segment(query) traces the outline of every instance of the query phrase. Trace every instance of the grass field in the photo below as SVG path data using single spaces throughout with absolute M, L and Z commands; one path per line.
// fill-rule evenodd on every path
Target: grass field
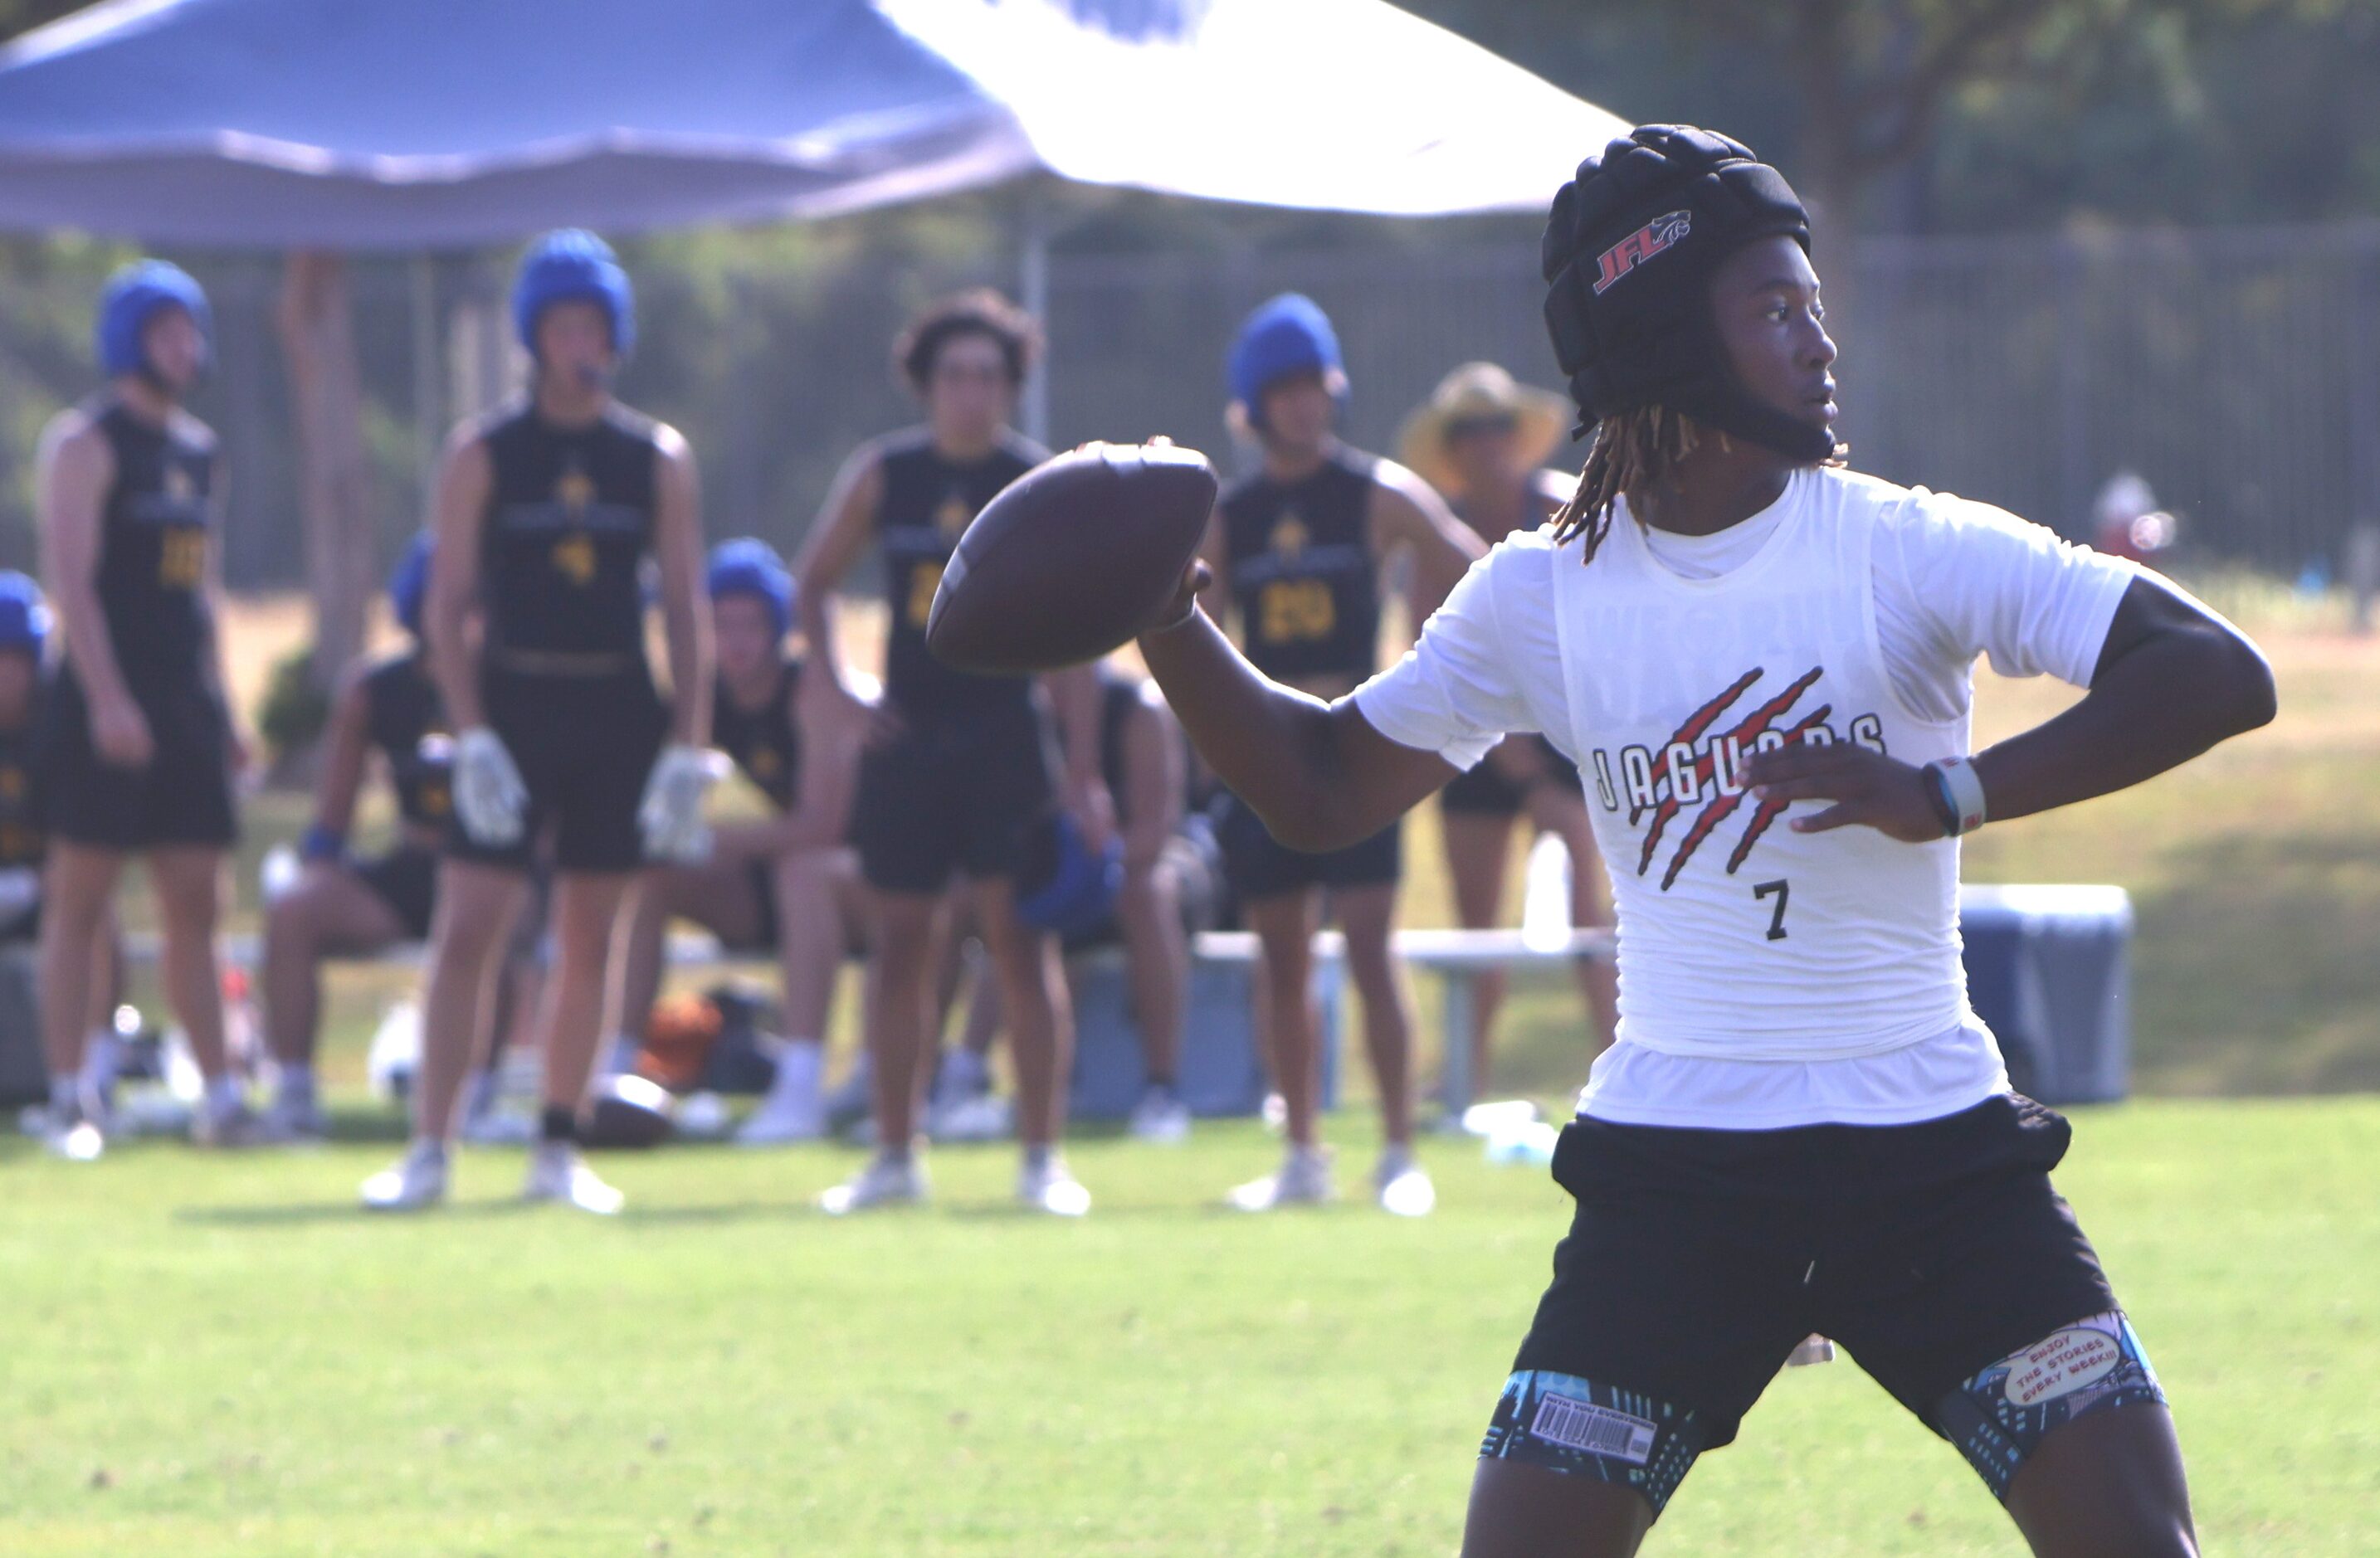
M 1453 1551 L 1475 1444 L 1562 1226 L 1564 1197 L 1536 1171 L 1490 1168 L 1460 1144 L 1434 1145 L 1441 1213 L 1411 1224 L 1357 1206 L 1256 1220 L 1210 1211 L 1215 1194 L 1269 1158 L 1256 1127 L 1208 1128 L 1181 1151 L 1086 1142 L 1075 1158 L 1101 1203 L 1085 1225 L 1019 1220 L 1004 1207 L 1011 1158 L 996 1149 L 938 1155 L 939 1209 L 837 1224 L 803 1209 L 853 1159 L 831 1149 L 752 1156 L 717 1148 L 608 1160 L 633 1209 L 615 1223 L 510 1206 L 517 1153 L 471 1154 L 458 1207 L 431 1220 L 375 1222 L 349 1208 L 384 1144 L 232 1159 L 140 1146 L 81 1170 L 1 1144 L 0 1262 L 15 1337 L 0 1361 L 0 1548 L 15 1558 L 91 1555 L 584 1558 L 588 1554 L 1444 1554 Z M 2323 1555 L 2380 1552 L 2380 1229 L 2365 1187 L 2380 1149 L 2380 1100 L 2147 1104 L 2084 1113 L 2062 1183 L 2094 1229 L 2177 1402 L 2209 1552 Z M 1648 1552 L 1830 1555 L 2020 1552 L 1997 1507 L 1959 1460 L 1845 1362 L 1781 1376 L 1731 1447 L 1694 1471 Z M 1340 1119 L 1343 1166 L 1368 1155 L 1364 1128 Z

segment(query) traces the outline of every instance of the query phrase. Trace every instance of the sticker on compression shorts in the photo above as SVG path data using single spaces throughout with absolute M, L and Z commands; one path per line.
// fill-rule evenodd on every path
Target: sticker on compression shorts
M 1991 1366 L 1946 1396 L 1937 1410 L 1937 1425 L 2001 1500 L 2005 1501 L 2011 1478 L 2048 1431 L 2088 1413 L 2167 1400 L 2135 1333 L 2121 1311 L 2109 1311 L 2078 1321 Z
M 1602 1386 L 1571 1374 L 1524 1370 L 1509 1376 L 1481 1448 L 1482 1457 L 1515 1460 L 1561 1472 L 1589 1476 L 1635 1489 L 1645 1497 L 1657 1517 L 1703 1447 L 1702 1425 L 1695 1414 L 1632 1392 Z

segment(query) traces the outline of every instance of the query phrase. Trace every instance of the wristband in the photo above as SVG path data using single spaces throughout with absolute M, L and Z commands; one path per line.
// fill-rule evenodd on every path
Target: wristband
M 1926 764 L 1925 770 L 1932 779 L 1938 809 L 1945 812 L 1949 837 L 1959 837 L 1981 827 L 1987 819 L 1985 795 L 1980 776 L 1967 757 L 1949 757 Z
M 343 857 L 345 851 L 345 837 L 318 823 L 310 827 L 301 837 L 298 852 L 301 860 L 310 863 L 337 861 Z

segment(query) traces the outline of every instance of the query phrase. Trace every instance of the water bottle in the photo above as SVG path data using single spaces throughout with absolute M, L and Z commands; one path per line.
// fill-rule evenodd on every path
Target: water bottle
M 1524 947 L 1537 952 L 1559 951 L 1567 946 L 1572 933 L 1572 862 L 1566 842 L 1552 833 L 1540 834 L 1531 848 L 1526 864 L 1521 931 Z
M 1545 1121 L 1530 1121 L 1497 1130 L 1487 1136 L 1485 1156 L 1488 1163 L 1502 1165 L 1547 1166 L 1551 1164 L 1560 1132 L 1556 1127 Z

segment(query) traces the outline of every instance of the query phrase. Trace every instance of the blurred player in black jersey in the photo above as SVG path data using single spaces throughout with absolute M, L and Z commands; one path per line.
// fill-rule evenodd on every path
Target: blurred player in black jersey
M 601 1034 L 608 948 L 626 888 L 647 861 L 698 859 L 709 845 L 699 808 L 716 771 L 708 752 L 710 691 L 709 616 L 700 600 L 703 559 L 693 456 L 680 434 L 616 403 L 609 384 L 634 344 L 634 310 L 628 281 L 606 245 L 590 234 L 568 229 L 540 237 L 524 256 L 512 295 L 516 330 L 533 364 L 530 393 L 455 430 L 436 485 L 436 552 L 425 624 L 436 682 L 455 731 L 453 820 L 437 890 L 413 1146 L 399 1165 L 366 1182 L 366 1204 L 391 1211 L 428 1206 L 443 1199 L 456 1102 L 539 847 L 551 844 L 556 967 L 545 984 L 537 1025 L 544 1068 L 540 1127 L 523 1194 L 603 1214 L 622 1202 L 581 1160 L 576 1129 Z M 642 572 L 649 557 L 658 563 L 674 697 L 660 698 L 647 665 Z M 484 613 L 480 643 L 465 633 L 475 602 Z
M 420 635 L 433 546 L 426 531 L 409 545 L 389 585 L 394 615 L 412 641 L 401 652 L 362 659 L 348 670 L 335 697 L 324 736 L 314 816 L 300 843 L 303 876 L 268 907 L 263 976 L 267 1038 L 277 1073 L 276 1096 L 264 1119 L 266 1133 L 276 1141 L 319 1140 L 325 1128 L 313 1069 L 320 1014 L 320 964 L 327 957 L 369 955 L 403 941 L 424 941 L 430 934 L 441 844 L 450 819 L 453 741 Z M 388 778 L 397 812 L 395 839 L 382 853 L 363 860 L 349 856 L 347 840 L 370 760 L 376 753 Z
M 0 572 L 0 945 L 30 943 L 37 939 L 41 919 L 41 874 L 45 853 L 38 746 L 44 698 L 43 663 L 52 616 L 36 583 L 20 572 Z
M 120 271 L 105 289 L 95 333 L 106 390 L 52 420 L 40 458 L 42 539 L 50 596 L 65 634 L 66 654 L 46 714 L 45 764 L 52 847 L 45 873 L 42 963 L 44 1045 L 54 1085 L 52 1150 L 75 1160 L 97 1157 L 103 1144 L 92 1105 L 77 1086 L 97 968 L 94 950 L 126 856 L 143 855 L 161 913 L 165 991 L 206 1082 L 192 1137 L 202 1144 L 241 1145 L 256 1133 L 225 1055 L 221 976 L 213 944 L 225 852 L 236 836 L 232 778 L 247 754 L 225 699 L 216 606 L 219 586 L 215 495 L 222 478 L 213 432 L 181 407 L 210 359 L 211 311 L 196 281 L 173 265 L 147 260 Z
M 823 1037 L 843 957 L 863 933 L 856 858 L 848 846 L 849 816 L 867 711 L 806 675 L 806 659 L 784 647 L 795 616 L 793 581 L 779 555 L 762 540 L 741 537 L 721 542 L 711 552 L 707 579 L 717 666 L 712 711 L 713 739 L 773 808 L 767 820 L 719 826 L 707 861 L 657 867 L 640 884 L 621 965 L 620 1033 L 642 1035 L 662 980 L 666 922 L 674 915 L 698 922 L 733 950 L 771 949 L 780 956 L 788 1042 L 780 1053 L 771 1091 L 736 1135 L 743 1145 L 775 1145 L 817 1138 L 826 1128 L 820 1086 Z
M 1202 555 L 1229 589 L 1248 658 L 1273 679 L 1323 700 L 1343 697 L 1378 669 L 1381 568 L 1398 551 L 1413 557 L 1411 619 L 1426 620 L 1483 547 L 1411 471 L 1339 442 L 1333 429 L 1347 383 L 1335 331 L 1318 305 L 1293 293 L 1271 299 L 1245 322 L 1230 355 L 1228 376 L 1236 416 L 1262 445 L 1262 467 L 1224 490 Z M 1231 1203 L 1250 1212 L 1331 1197 L 1331 1171 L 1316 1135 L 1320 1080 L 1316 1016 L 1310 996 L 1312 941 L 1327 904 L 1345 933 L 1348 971 L 1361 997 L 1366 1042 L 1378 1086 L 1387 1143 L 1373 1178 L 1378 1204 L 1401 1214 L 1425 1214 L 1434 1204 L 1433 1188 L 1412 1156 L 1411 1004 L 1390 951 L 1402 857 L 1397 826 L 1330 854 L 1304 853 L 1277 842 L 1252 809 L 1232 799 L 1219 827 L 1233 889 L 1261 946 L 1259 991 L 1274 1081 L 1287 1108 L 1288 1153 L 1280 1171 L 1232 1190 Z
M 974 293 L 941 303 L 919 318 L 895 344 L 895 369 L 926 408 L 926 425 L 869 441 L 847 461 L 795 568 L 814 670 L 841 688 L 831 597 L 872 541 L 881 547 L 890 616 L 884 697 L 876 737 L 863 761 L 853 829 L 876 924 L 870 1048 L 879 1151 L 869 1166 L 823 1202 L 834 1213 L 924 1199 L 927 1185 L 911 1150 L 945 891 L 955 876 L 969 879 L 978 925 L 999 976 L 1018 1072 L 1024 1162 L 1017 1195 L 1026 1205 L 1067 1215 L 1086 1212 L 1090 1199 L 1059 1157 L 1072 1025 L 1053 938 L 1027 930 L 1015 916 L 1014 885 L 1033 825 L 1062 803 L 1102 846 L 1111 825 L 1097 765 L 1096 682 L 1089 668 L 1044 679 L 965 674 L 944 666 L 927 650 L 924 631 L 933 595 L 960 532 L 997 493 L 1047 455 L 1008 426 L 1038 334 L 1032 321 L 993 293 Z M 1067 730 L 1062 765 L 1050 736 L 1052 711 Z
M 1568 403 L 1560 396 L 1519 384 L 1500 366 L 1475 361 L 1451 371 L 1401 430 L 1399 452 L 1405 465 L 1430 483 L 1487 546 L 1543 526 L 1566 504 L 1574 479 L 1543 467 L 1571 423 Z M 1609 925 L 1609 913 L 1578 769 L 1538 734 L 1501 742 L 1482 763 L 1450 783 L 1439 796 L 1442 839 L 1458 918 L 1463 928 L 1489 928 L 1500 924 L 1514 822 L 1525 816 L 1533 831 L 1559 836 L 1571 856 L 1571 923 L 1575 929 Z M 1488 1082 L 1495 1020 L 1506 987 L 1502 970 L 1488 969 L 1474 977 L 1472 1085 L 1483 1091 Z M 1609 960 L 1581 960 L 1576 967 L 1598 1047 L 1609 1044 L 1617 1016 L 1616 976 Z
M 1178 1086 L 1190 956 L 1184 896 L 1211 906 L 1218 884 L 1210 863 L 1182 832 L 1185 811 L 1186 752 L 1183 735 L 1154 682 L 1107 660 L 1099 667 L 1100 770 L 1113 804 L 1121 851 L 1112 893 L 1085 891 L 1062 878 L 1079 869 L 1059 850 L 1049 882 L 1023 901 L 1028 920 L 1035 917 L 1033 896 L 1048 900 L 1049 917 L 1073 920 L 1089 904 L 1101 905 L 1085 923 L 1057 925 L 1066 953 L 1121 943 L 1124 950 L 1132 1016 L 1140 1041 L 1146 1085 L 1126 1121 L 1129 1135 L 1167 1144 L 1186 1139 L 1192 1117 Z M 963 1041 L 946 1053 L 936 1073 L 928 1133 L 939 1141 L 1005 1135 L 1010 1124 L 1004 1102 L 990 1093 L 989 1054 L 1002 1026 L 997 983 L 978 973 L 972 984 Z

